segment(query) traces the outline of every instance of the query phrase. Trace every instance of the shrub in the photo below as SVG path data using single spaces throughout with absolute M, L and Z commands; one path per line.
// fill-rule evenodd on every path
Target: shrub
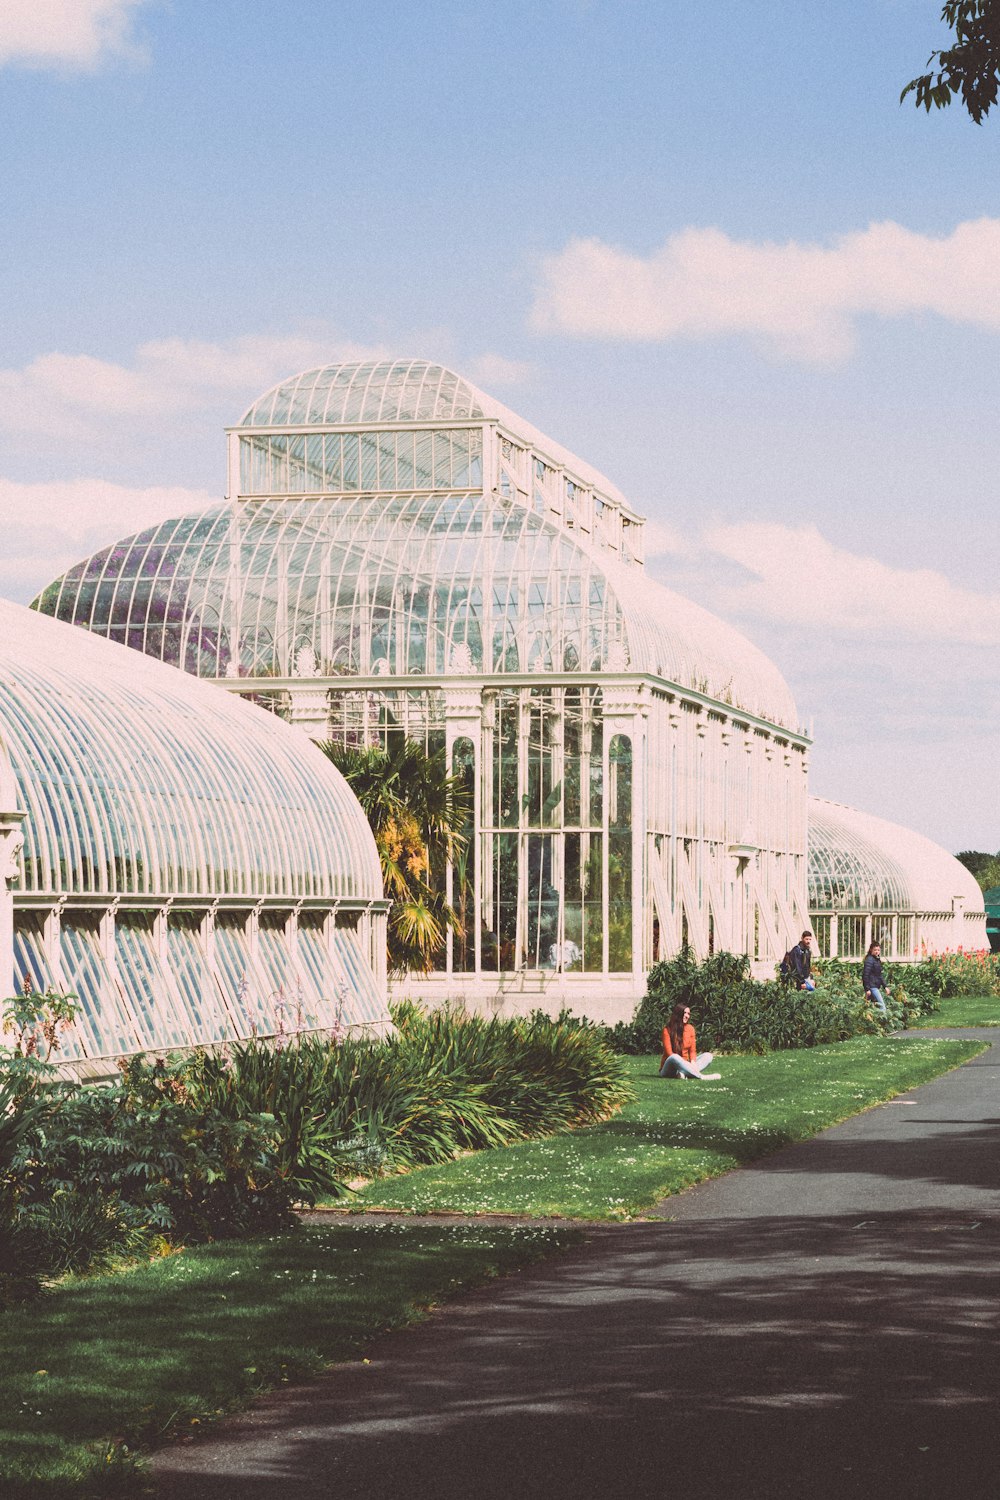
M 27 1094 L 21 1077 L 0 1085 L 0 1297 L 26 1294 L 43 1276 L 95 1270 L 155 1248 L 158 1239 L 174 1244 L 260 1233 L 293 1224 L 292 1204 L 341 1193 L 352 1176 L 448 1159 L 462 1153 L 605 1118 L 630 1094 L 622 1070 L 601 1029 L 585 1023 L 554 1022 L 541 1015 L 506 1022 L 400 1007 L 396 1011 L 397 1032 L 386 1040 L 301 1038 L 287 1047 L 254 1039 L 215 1053 L 152 1061 L 138 1056 L 120 1063 L 120 1078 L 108 1087 L 60 1084 L 33 1072 Z
M 940 999 L 962 995 L 987 995 L 1000 996 L 1000 956 L 985 950 L 959 950 L 925 956 L 920 963 L 912 966 L 915 982 Z
M 301 1201 L 339 1194 L 352 1176 L 446 1160 L 466 1150 L 483 1149 L 608 1117 L 629 1097 L 624 1074 L 599 1027 L 536 1016 L 504 1020 L 462 1016 L 443 1010 L 427 1014 L 408 1002 L 394 1008 L 395 1034 L 379 1042 L 348 1038 L 339 1045 L 311 1036 L 282 1049 L 257 1040 L 230 1048 L 227 1060 L 196 1057 L 178 1065 L 175 1076 L 192 1097 L 235 1118 L 264 1109 L 274 1116 L 286 1171 Z
M 609 1031 L 609 1042 L 616 1051 L 635 1054 L 660 1051 L 662 1034 L 676 1003 L 690 1006 L 697 1029 L 699 1046 L 711 1051 L 757 1053 L 831 1043 L 908 1024 L 922 1005 L 898 987 L 884 1018 L 866 1003 L 860 980 L 860 966 L 827 962 L 816 966 L 819 986 L 814 993 L 799 991 L 783 981 L 756 981 L 751 977 L 749 958 L 722 952 L 700 963 L 689 951 L 655 965 L 648 975 L 647 991 L 630 1023 L 620 1023 Z
M 17 1278 L 96 1270 L 149 1249 L 159 1237 L 180 1244 L 261 1232 L 293 1224 L 291 1187 L 281 1169 L 274 1119 L 264 1116 L 233 1120 L 188 1098 L 165 1065 L 136 1058 L 123 1065 L 122 1080 L 107 1087 L 48 1084 L 44 1098 L 30 1106 L 31 1114 L 8 1154 L 6 1183 L 7 1273 Z
M 907 1026 L 920 1017 L 930 1015 L 938 1008 L 937 994 L 920 973 L 922 965 L 884 965 L 888 992 L 886 996 L 889 1030 Z M 813 965 L 822 995 L 850 1004 L 863 994 L 861 982 L 862 962 L 826 958 Z

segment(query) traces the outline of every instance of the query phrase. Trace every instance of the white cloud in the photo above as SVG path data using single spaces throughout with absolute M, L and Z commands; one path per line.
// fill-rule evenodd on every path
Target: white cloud
M 0 428 L 13 432 L 85 439 L 106 434 L 109 421 L 136 420 L 147 426 L 159 416 L 169 420 L 186 411 L 199 410 L 221 399 L 234 403 L 231 418 L 241 415 L 241 406 L 281 379 L 307 367 L 336 361 L 385 356 L 385 350 L 306 337 L 249 335 L 221 344 L 173 338 L 149 342 L 139 347 L 131 365 L 119 364 L 84 354 L 49 353 L 38 357 L 23 368 L 0 370 Z
M 643 528 L 645 558 L 649 560 L 657 557 L 671 555 L 685 555 L 691 552 L 691 544 L 678 530 L 658 520 L 648 520 Z
M 818 362 L 842 361 L 853 349 L 858 317 L 868 314 L 889 318 L 929 312 L 953 321 L 1000 332 L 1000 219 L 984 218 L 959 224 L 949 236 L 935 237 L 916 233 L 890 221 L 838 237 L 831 245 L 737 241 L 715 228 L 687 228 L 669 237 L 662 247 L 645 258 L 593 239 L 576 239 L 544 262 L 531 318 L 536 331 L 604 338 L 653 341 L 746 335 L 781 357 Z
M 536 374 L 536 368 L 531 362 L 514 360 L 494 353 L 485 353 L 470 362 L 467 367 L 468 378 L 489 392 L 496 388 L 521 385 L 529 382 Z
M 132 488 L 96 479 L 81 479 L 51 483 L 22 483 L 0 478 L 0 515 L 3 519 L 4 547 L 0 560 L 0 596 L 26 601 L 68 567 L 121 537 L 178 514 L 203 509 L 221 498 L 204 491 L 169 486 Z
M 36 68 L 53 67 L 88 70 L 97 66 L 108 57 L 125 55 L 135 57 L 143 55 L 132 38 L 133 13 L 148 0 L 4 0 L 0 7 L 0 65 L 13 62 Z
M 803 630 L 865 635 L 875 642 L 888 639 L 982 646 L 1000 645 L 1000 594 L 981 594 L 959 587 L 935 569 L 902 569 L 875 558 L 861 556 L 832 544 L 814 527 L 795 528 L 776 524 L 749 523 L 709 527 L 703 537 L 699 569 L 712 593 L 712 606 L 725 612 L 799 626 Z M 710 584 L 713 557 L 723 557 L 744 571 L 745 576 Z

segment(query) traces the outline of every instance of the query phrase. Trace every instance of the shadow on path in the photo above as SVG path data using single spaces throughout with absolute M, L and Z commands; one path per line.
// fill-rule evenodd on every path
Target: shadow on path
M 994 1500 L 1000 1492 L 998 1309 L 1000 1302 L 1000 1195 L 987 1190 L 997 1185 L 995 1071 L 969 1076 L 973 1064 L 915 1092 L 921 1110 L 884 1107 L 760 1164 L 684 1195 L 695 1215 L 593 1231 L 582 1247 L 437 1311 L 427 1324 L 373 1341 L 371 1363 L 339 1366 L 308 1387 L 280 1392 L 209 1438 L 156 1455 L 159 1500 L 264 1500 L 274 1496 L 505 1500 L 770 1497 Z M 912 1200 L 899 1212 L 857 1211 L 849 1194 L 835 1205 L 837 1179 L 855 1183 L 860 1161 L 874 1182 L 901 1184 Z M 940 1202 L 933 1184 L 951 1151 L 958 1183 L 980 1184 L 991 1212 Z M 806 1189 L 798 1171 L 819 1177 L 829 1211 L 787 1212 Z M 783 1211 L 726 1209 L 756 1183 L 784 1204 Z

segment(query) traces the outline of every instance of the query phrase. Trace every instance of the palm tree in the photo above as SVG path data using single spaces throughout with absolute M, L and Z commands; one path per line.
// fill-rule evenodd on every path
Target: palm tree
M 456 915 L 445 899 L 445 873 L 447 861 L 456 859 L 463 847 L 469 808 L 467 795 L 459 779 L 449 774 L 444 749 L 429 754 L 414 741 L 394 736 L 387 749 L 379 746 L 351 747 L 328 741 L 318 746 L 347 779 L 369 821 L 378 849 L 385 892 L 392 902 L 388 924 L 388 961 L 392 972 L 429 972 L 442 951 L 448 928 L 456 926 Z

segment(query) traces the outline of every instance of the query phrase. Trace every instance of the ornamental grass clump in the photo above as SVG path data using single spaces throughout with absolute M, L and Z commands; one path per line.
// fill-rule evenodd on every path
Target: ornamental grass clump
M 622 1069 L 601 1028 L 557 1022 L 539 1014 L 526 1019 L 489 1019 L 440 1011 L 427 1014 L 408 1002 L 394 1007 L 395 1033 L 383 1039 L 300 1037 L 283 1049 L 256 1039 L 228 1048 L 226 1057 L 198 1055 L 175 1064 L 175 1076 L 189 1095 L 234 1118 L 265 1111 L 275 1119 L 284 1169 L 301 1202 L 340 1195 L 351 1178 L 448 1160 L 464 1152 L 493 1148 L 576 1125 L 597 1122 L 614 1113 L 631 1094 Z

